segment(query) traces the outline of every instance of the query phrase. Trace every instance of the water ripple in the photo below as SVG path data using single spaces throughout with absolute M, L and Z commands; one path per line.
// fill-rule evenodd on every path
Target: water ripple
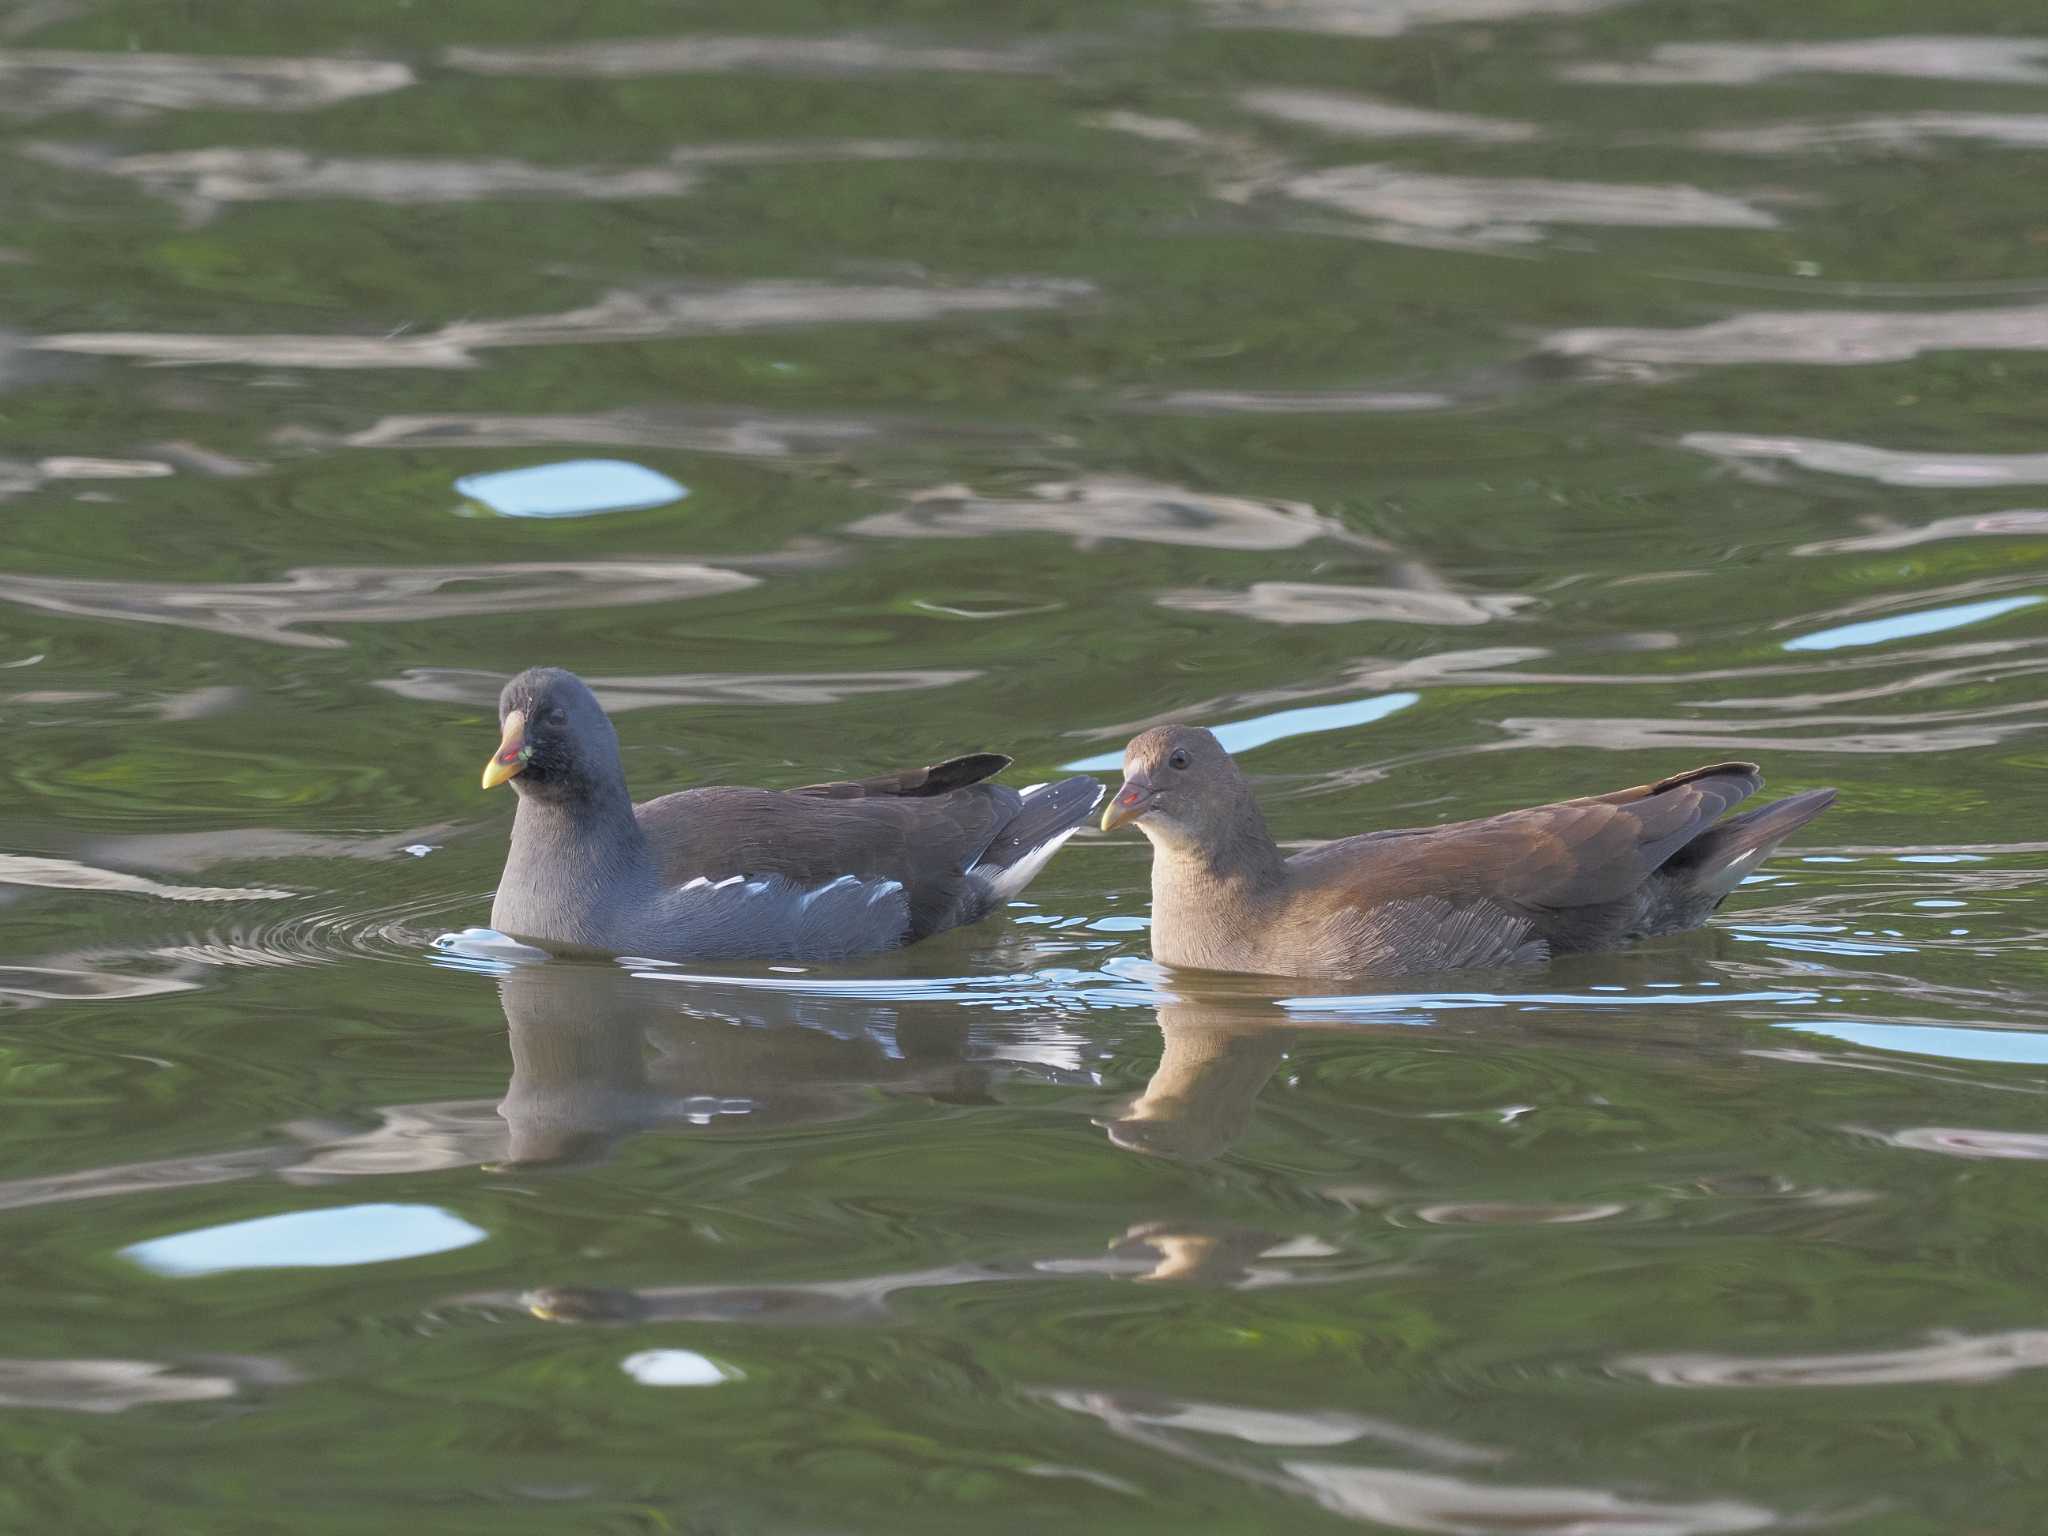
M 102 969 L 84 969 L 66 966 L 0 964 L 0 1000 L 11 1006 L 39 1006 L 55 1002 L 91 1002 L 128 1001 L 192 990 L 198 983 L 175 975 L 134 973 Z
M 1210 25 L 1222 27 L 1297 31 L 1348 37 L 1395 37 L 1417 27 L 1514 21 L 1526 18 L 1586 16 L 1625 4 L 1630 0 L 1204 0 Z
M 619 677 L 594 675 L 586 679 L 607 712 L 613 715 L 645 708 L 707 705 L 777 707 L 830 705 L 872 695 L 958 686 L 983 676 L 979 671 L 937 669 L 865 672 L 688 674 Z M 401 677 L 375 680 L 375 686 L 409 699 L 493 708 L 505 680 L 501 673 L 451 668 L 410 668 Z
M 1691 142 L 1702 148 L 1742 154 L 1787 155 L 1839 150 L 1874 149 L 1890 154 L 1926 152 L 1933 141 L 1953 140 L 2022 149 L 2048 149 L 2048 114 L 2010 114 L 1946 111 L 1927 111 L 1911 113 L 1879 114 L 1843 119 L 1784 122 L 1745 128 L 1708 130 L 1694 135 Z
M 1392 414 L 1441 410 L 1457 405 L 1455 396 L 1427 391 L 1235 389 L 1189 389 L 1150 393 L 1135 390 L 1125 398 L 1128 409 L 1151 414 L 1248 415 Z
M 177 473 L 174 465 L 154 460 L 64 456 L 46 458 L 33 462 L 0 459 L 0 500 L 28 494 L 56 482 L 87 481 L 121 481 L 163 478 Z
M 415 83 L 414 71 L 399 62 L 334 58 L 269 58 L 242 56 L 187 56 L 139 52 L 93 52 L 28 49 L 0 51 L 0 112 L 17 115 L 42 115 L 84 110 L 105 110 L 124 115 L 187 109 L 281 111 L 315 110 L 353 99 L 397 91 Z
M 1854 477 L 1889 486 L 1956 489 L 2048 484 L 2048 454 L 1948 453 L 1891 450 L 1862 444 L 1812 438 L 1699 431 L 1684 434 L 1680 445 L 1741 466 L 1777 460 L 1816 472 Z
M 1640 1536 L 1718 1536 L 1776 1526 L 1780 1517 L 1767 1509 L 1725 1498 L 1684 1504 L 1654 1502 L 1591 1487 L 1523 1486 L 1353 1463 L 1288 1459 L 1255 1461 L 1227 1454 L 1214 1447 L 1216 1437 L 1247 1441 L 1262 1448 L 1332 1444 L 1330 1437 L 1356 1426 L 1355 1439 L 1384 1439 L 1403 1450 L 1428 1456 L 1446 1445 L 1459 1453 L 1450 1460 L 1472 1460 L 1476 1449 L 1393 1425 L 1298 1413 L 1280 1414 L 1216 1404 L 1157 1402 L 1098 1392 L 1057 1389 L 1042 1394 L 1058 1406 L 1093 1417 L 1113 1434 L 1166 1456 L 1269 1489 L 1302 1497 L 1334 1513 L 1400 1529 L 1460 1536 L 1499 1531 L 1575 1536 L 1597 1530 Z M 1493 1451 L 1478 1451 L 1486 1459 L 1506 1459 Z
M 211 1401 L 235 1396 L 239 1385 L 232 1376 L 178 1373 L 178 1367 L 166 1362 L 113 1359 L 14 1359 L 0 1360 L 0 1406 L 44 1412 L 58 1410 L 110 1415 L 140 1406 Z
M 455 414 L 386 416 L 367 428 L 339 438 L 308 428 L 294 430 L 294 437 L 309 444 L 387 449 L 508 448 L 577 445 L 649 448 L 764 460 L 843 459 L 856 449 L 881 452 L 931 443 L 956 456 L 988 451 L 1013 458 L 1018 448 L 1057 445 L 1065 439 L 1038 431 L 990 425 L 956 424 L 911 416 L 812 415 L 738 408 L 662 406 L 577 414 Z
M 1831 74 L 2022 84 L 2048 84 L 2048 39 L 2021 37 L 1892 36 L 1809 42 L 1658 43 L 1643 63 L 1584 62 L 1564 65 L 1557 71 L 1562 79 L 1584 83 L 1639 85 L 1749 85 L 1790 75 Z
M 1420 695 L 1410 691 L 1285 710 L 1252 718 L 1216 724 L 1209 728 L 1228 752 L 1239 755 L 1275 741 L 1374 723 L 1418 703 Z M 1060 765 L 1071 772 L 1120 772 L 1124 760 L 1122 747 Z M 1121 725 L 1108 734 L 1132 735 L 1135 731 Z M 1190 718 L 1184 713 L 1176 718 Z
M 282 899 L 294 895 L 292 891 L 273 888 L 187 886 L 166 884 L 145 877 L 96 867 L 66 859 L 20 855 L 0 855 L 0 884 L 143 895 L 170 901 L 226 902 Z
M 1316 625 L 1372 622 L 1461 627 L 1483 624 L 1508 617 L 1535 600 L 1523 594 L 1467 594 L 1423 588 L 1372 587 L 1293 582 L 1257 582 L 1244 592 L 1206 588 L 1169 591 L 1156 599 L 1162 607 L 1192 612 L 1219 613 L 1280 625 Z
M 1255 114 L 1347 137 L 1372 139 L 1430 137 L 1482 143 L 1522 142 L 1541 136 L 1535 124 L 1420 108 L 1354 95 L 1303 89 L 1268 88 L 1241 92 L 1237 104 Z
M 748 166 L 970 157 L 983 151 L 932 141 L 848 138 L 677 147 L 659 164 L 635 166 L 545 165 L 503 158 L 319 156 L 293 149 L 229 147 L 123 154 L 96 145 L 46 142 L 23 145 L 22 154 L 61 169 L 127 179 L 184 210 L 192 223 L 205 222 L 223 205 L 280 201 L 351 200 L 400 205 L 443 205 L 495 200 L 621 201 L 682 197 L 697 188 L 707 171 Z
M 174 626 L 298 648 L 339 649 L 349 643 L 338 636 L 300 633 L 304 624 L 379 624 L 561 609 L 662 603 L 741 590 L 758 584 L 757 577 L 719 567 L 672 559 L 454 565 L 433 567 L 296 567 L 280 581 L 236 584 L 164 583 L 0 574 L 0 601 L 58 614 Z
M 1544 240 L 1547 226 L 1559 224 L 1614 227 L 1776 229 L 1777 217 L 1736 197 L 1679 184 L 1651 185 L 1438 175 L 1370 164 L 1315 171 L 1289 178 L 1277 189 L 1294 199 L 1321 204 L 1372 222 L 1360 232 L 1399 242 L 1447 238 L 1483 245 L 1519 245 Z
M 1592 372 L 1627 378 L 1655 377 L 1657 370 L 1765 364 L 1857 366 L 1908 361 L 1926 352 L 1963 350 L 2048 351 L 2048 304 L 1995 308 L 1915 312 L 1813 310 L 1759 311 L 1685 329 L 1583 327 L 1553 332 L 1541 342 L 1544 352 L 1585 362 Z M 1728 434 L 1695 433 L 1692 437 L 1735 442 Z
M 548 44 L 542 47 L 459 46 L 448 49 L 441 58 L 449 68 L 487 75 L 605 79 L 633 79 L 674 75 L 748 73 L 803 76 L 810 75 L 932 73 L 1019 75 L 1047 73 L 1057 65 L 1057 50 L 1044 45 L 1016 44 L 1000 48 L 977 48 L 915 43 L 892 37 L 848 33 L 829 37 L 714 35 L 648 37 Z
M 1976 1128 L 1927 1126 L 1903 1129 L 1889 1133 L 1869 1132 L 1876 1138 L 1896 1147 L 1969 1159 L 2048 1161 L 2048 1134 L 2025 1131 L 2000 1131 Z
M 2043 598 L 2037 595 L 2021 595 L 1896 614 L 1807 634 L 1782 643 L 1786 651 L 1826 651 L 1880 644 L 1966 627 L 2041 603 Z
M 1696 1353 L 1625 1356 L 1613 1362 L 1617 1374 L 1639 1376 L 1662 1386 L 1693 1388 L 1854 1388 L 1921 1383 L 1982 1383 L 2004 1380 L 2022 1371 L 2048 1366 L 2048 1330 L 2014 1330 L 1990 1335 L 1945 1337 L 1927 1345 L 1883 1350 L 1802 1355 L 1748 1356 Z
M 1283 550 L 1322 540 L 1379 548 L 1377 541 L 1351 533 L 1340 519 L 1323 515 L 1306 503 L 1218 494 L 1131 478 L 1100 475 L 1077 480 L 1040 483 L 1022 497 L 984 496 L 962 486 L 938 486 L 916 493 L 903 510 L 872 515 L 850 524 L 847 531 L 873 537 L 916 538 L 977 538 L 1023 533 L 1054 533 L 1072 537 L 1084 550 L 1105 539 L 1223 550 Z
M 1513 1532 L 1536 1536 L 1577 1536 L 1596 1531 L 1635 1536 L 1710 1536 L 1783 1527 L 1773 1510 L 1731 1499 L 1684 1503 L 1657 1502 L 1588 1487 L 1499 1485 L 1395 1469 L 1294 1461 L 1284 1467 L 1320 1505 L 1339 1514 L 1408 1530 L 1459 1536 L 1475 1532 Z
M 650 341 L 825 324 L 892 324 L 924 322 L 952 315 L 1055 310 L 1094 292 L 1086 282 L 1019 280 L 964 287 L 914 287 L 762 281 L 717 288 L 615 290 L 580 310 L 493 320 L 460 320 L 423 334 L 346 335 L 292 334 L 213 335 L 136 332 L 84 332 L 42 336 L 27 343 L 39 351 L 136 359 L 171 365 L 222 364 L 323 369 L 465 369 L 478 366 L 477 352 L 497 348 Z
M 221 204 L 344 199 L 396 204 L 445 204 L 497 199 L 560 199 L 591 201 L 677 197 L 690 191 L 698 177 L 674 165 L 613 169 L 585 165 L 545 166 L 505 159 L 320 157 L 292 149 L 225 148 L 117 155 L 96 146 L 44 143 L 24 147 L 28 157 L 69 171 L 95 173 L 131 180 L 153 195 L 168 199 L 201 220 Z
M 1887 552 L 1950 539 L 1984 536 L 2048 537 L 2048 509 L 2021 508 L 1989 513 L 1952 516 L 1916 526 L 1881 526 L 1869 533 L 1814 541 L 1794 547 L 1792 554 L 1803 556 L 1845 553 Z M 1886 521 L 1874 515 L 1865 519 L 1866 525 Z

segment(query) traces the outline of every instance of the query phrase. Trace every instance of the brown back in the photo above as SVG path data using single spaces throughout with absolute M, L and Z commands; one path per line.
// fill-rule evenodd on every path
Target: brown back
M 1762 785 L 1756 764 L 1731 762 L 1699 768 L 1647 785 L 1520 810 L 1480 820 L 1367 834 L 1312 848 L 1287 861 L 1290 882 L 1350 905 L 1422 896 L 1458 901 L 1488 899 L 1533 912 L 1612 903 L 1628 894 L 1715 820 Z

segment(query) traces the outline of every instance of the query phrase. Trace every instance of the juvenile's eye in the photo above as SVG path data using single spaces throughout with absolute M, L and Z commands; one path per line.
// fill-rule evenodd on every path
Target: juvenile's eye
M 1183 749 L 1177 749 L 1170 756 L 1168 760 L 1168 767 L 1177 770 L 1185 770 L 1189 765 L 1189 758 L 1187 752 Z
M 543 712 L 542 719 L 543 723 L 552 727 L 558 727 L 565 723 L 566 715 L 564 709 L 559 706 L 551 706 Z

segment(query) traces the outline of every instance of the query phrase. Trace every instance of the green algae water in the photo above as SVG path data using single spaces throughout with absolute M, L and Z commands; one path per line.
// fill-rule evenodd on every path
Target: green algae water
M 2048 1403 L 2048 356 L 2048 19 L 2011 4 L 1634 0 L 1195 0 L 1150 4 L 75 4 L 0 9 L 0 906 L 1 1531 L 116 1533 L 1340 1532 L 2021 1536 L 2048 1526 L 2038 1427 Z M 640 796 L 716 781 L 792 785 L 1001 749 L 1018 784 L 1112 766 L 1134 728 L 1175 717 L 1222 729 L 1288 842 L 1481 814 L 1755 757 L 1775 795 L 1833 783 L 1842 799 L 1697 933 L 1534 971 L 1317 986 L 1173 976 L 1146 958 L 1146 846 L 1086 832 L 996 921 L 849 969 L 532 964 L 482 938 L 511 804 L 477 790 L 503 676 L 545 662 L 596 681 Z

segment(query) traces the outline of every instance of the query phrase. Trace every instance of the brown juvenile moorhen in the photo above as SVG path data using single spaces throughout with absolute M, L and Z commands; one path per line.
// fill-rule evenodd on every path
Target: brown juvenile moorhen
M 1376 832 L 1328 842 L 1284 858 L 1269 833 L 1248 781 L 1213 734 L 1201 728 L 1170 724 L 1142 733 L 1125 749 L 1125 781 L 1101 817 L 1105 831 L 1133 821 L 1154 845 L 1151 953 L 1172 966 L 1296 976 L 1348 977 L 1541 962 L 1553 954 L 1599 949 L 1699 925 L 1778 844 L 1833 803 L 1835 789 L 1814 789 L 1720 822 L 1716 819 L 1763 784 L 1757 765 L 1735 761 L 1695 769 L 1643 786 L 1439 826 Z

